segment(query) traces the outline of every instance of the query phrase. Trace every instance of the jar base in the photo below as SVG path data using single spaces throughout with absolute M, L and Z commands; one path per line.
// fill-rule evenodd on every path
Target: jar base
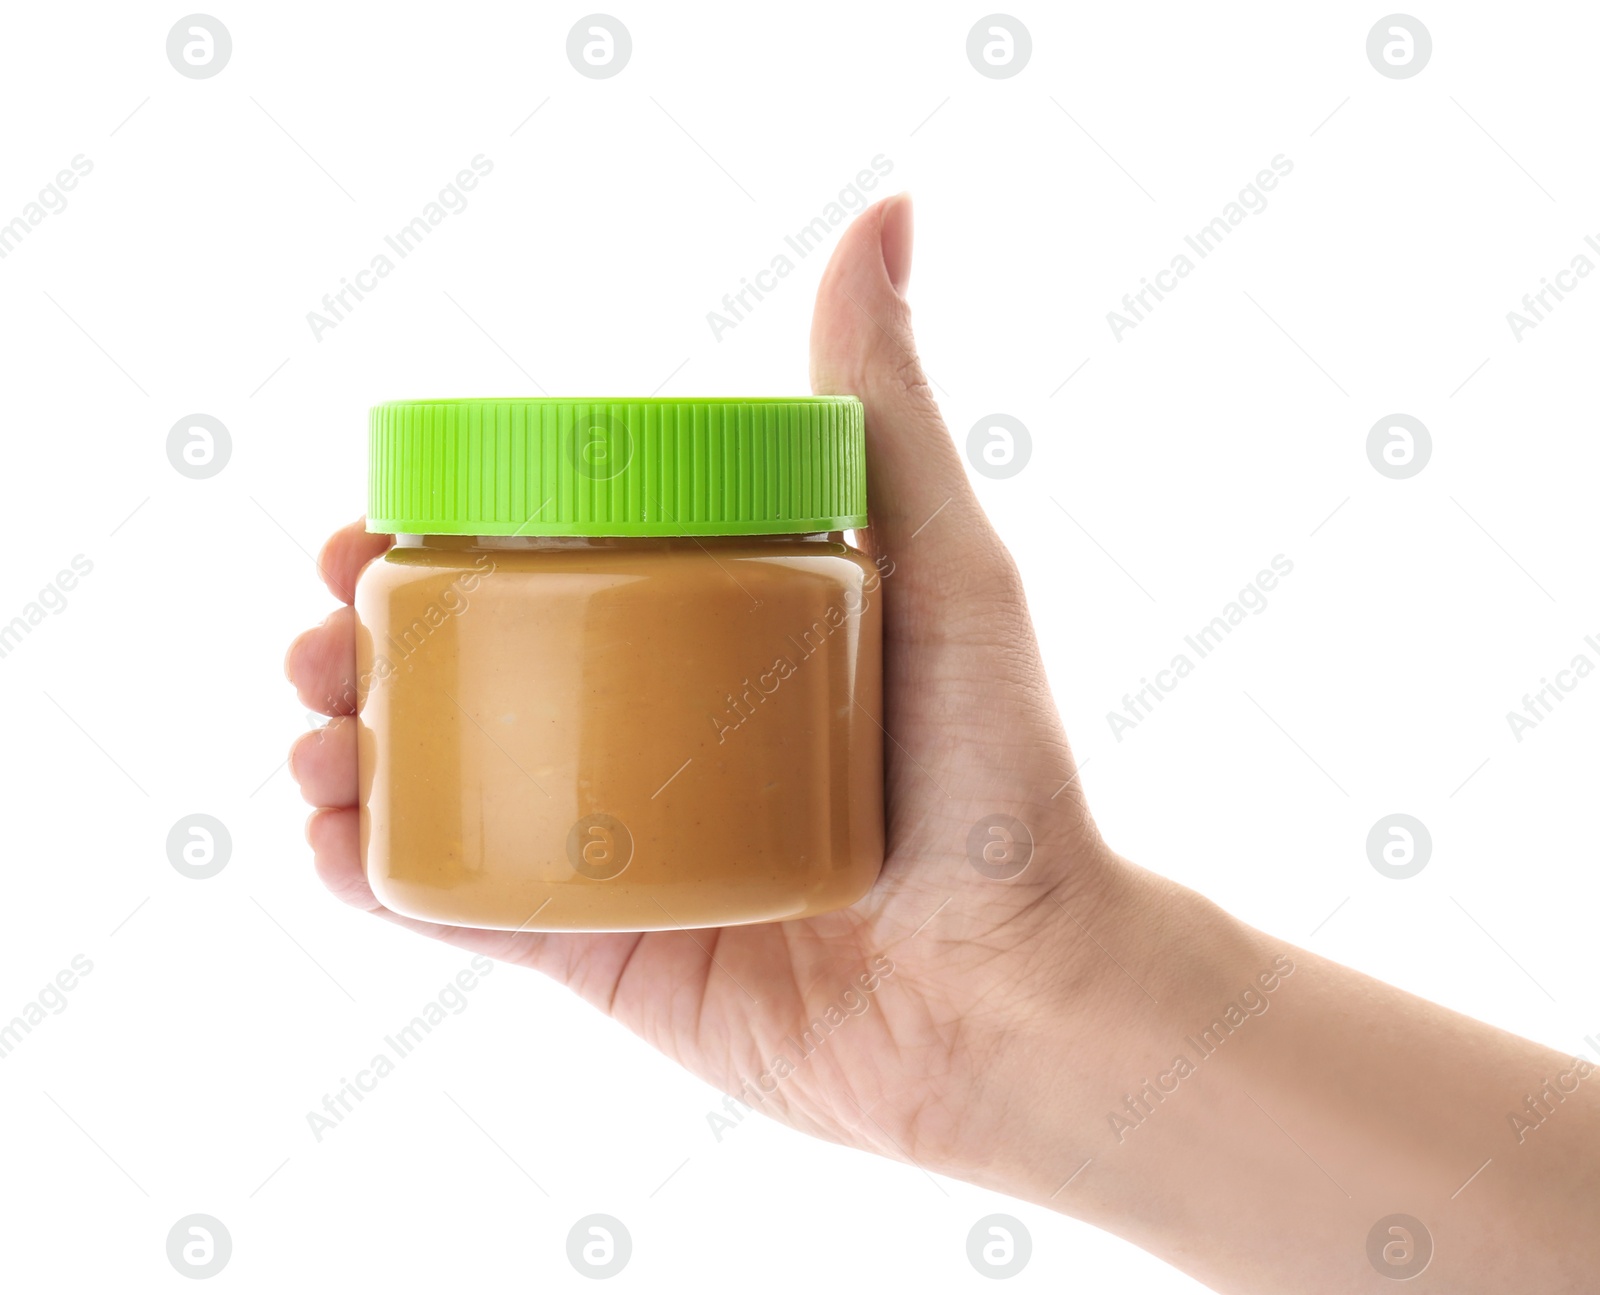
M 762 895 L 707 897 L 703 887 L 620 887 L 612 882 L 533 887 L 524 895 L 474 893 L 469 887 L 446 892 L 368 875 L 374 894 L 388 911 L 416 920 L 475 929 L 538 932 L 628 933 L 767 924 L 800 920 L 850 907 L 864 898 L 875 884 L 881 864 L 850 869 L 825 885 L 805 894 L 770 892 Z

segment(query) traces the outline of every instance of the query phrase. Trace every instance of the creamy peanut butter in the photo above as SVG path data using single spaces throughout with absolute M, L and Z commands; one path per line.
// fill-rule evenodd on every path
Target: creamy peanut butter
M 787 920 L 850 905 L 870 889 L 883 859 L 881 613 L 883 572 L 835 531 L 798 534 L 567 536 L 410 534 L 364 572 L 356 592 L 361 846 L 371 886 L 386 907 L 410 917 L 486 928 L 544 930 L 643 930 Z M 646 454 L 630 438 L 632 466 Z

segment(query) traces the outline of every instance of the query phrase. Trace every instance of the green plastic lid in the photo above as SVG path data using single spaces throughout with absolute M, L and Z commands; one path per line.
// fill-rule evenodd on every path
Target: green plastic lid
M 632 536 L 746 535 L 821 532 L 859 528 L 866 524 L 865 454 L 862 404 L 852 396 L 764 399 L 487 399 L 390 402 L 371 409 L 368 530 L 409 534 Z

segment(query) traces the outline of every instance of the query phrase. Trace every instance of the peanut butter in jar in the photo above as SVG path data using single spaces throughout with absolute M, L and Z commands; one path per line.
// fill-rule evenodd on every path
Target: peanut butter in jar
M 783 400 L 479 400 L 385 404 L 372 411 L 370 530 L 397 533 L 396 545 L 363 573 L 356 592 L 361 846 L 370 885 L 387 908 L 414 918 L 476 927 L 533 930 L 649 930 L 791 920 L 854 904 L 875 882 L 883 857 L 881 569 L 845 537 L 866 524 L 862 406 L 850 397 Z

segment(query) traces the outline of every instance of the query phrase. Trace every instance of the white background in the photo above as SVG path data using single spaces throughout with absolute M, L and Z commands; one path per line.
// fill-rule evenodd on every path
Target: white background
M 964 1256 L 971 1223 L 999 1209 L 1025 1221 L 1035 1252 L 1013 1289 L 1191 1291 L 1198 1286 L 1123 1243 L 1064 1218 L 750 1120 L 717 1143 L 704 1116 L 721 1098 L 537 975 L 506 967 L 320 1145 L 304 1117 L 468 961 L 332 902 L 315 882 L 283 756 L 305 720 L 280 671 L 289 638 L 332 608 L 307 555 L 363 506 L 365 408 L 384 398 L 522 394 L 784 394 L 802 391 L 818 252 L 719 342 L 704 317 L 881 152 L 918 204 L 912 298 L 924 360 L 958 436 L 993 411 L 1023 419 L 1035 449 L 1022 474 L 975 484 L 1023 570 L 1054 688 L 1107 839 L 1271 932 L 1573 1054 L 1600 1025 L 1595 979 L 1594 678 L 1519 744 L 1504 717 L 1600 630 L 1593 578 L 1595 279 L 1517 342 L 1505 316 L 1600 233 L 1593 136 L 1600 13 L 1582 5 L 1431 6 L 1432 62 L 1412 80 L 1380 77 L 1364 52 L 1375 5 L 1018 5 L 1034 53 L 1013 79 L 980 77 L 964 52 L 981 5 L 621 5 L 633 59 L 614 80 L 585 80 L 566 60 L 566 32 L 586 10 L 538 5 L 225 5 L 233 58 L 212 80 L 182 78 L 164 52 L 177 7 L 7 5 L 0 48 L 0 222 L 17 214 L 79 153 L 94 170 L 0 265 L 6 524 L 0 622 L 16 614 L 78 553 L 94 571 L 0 666 L 8 882 L 0 912 L 0 1020 L 82 953 L 95 970 L 0 1067 L 0 1268 L 8 1290 L 189 1290 L 164 1255 L 173 1221 L 203 1211 L 227 1224 L 235 1254 L 214 1289 L 592 1290 L 565 1258 L 567 1228 L 596 1210 L 626 1221 L 635 1250 L 615 1290 L 987 1290 Z M 1105 717 L 1279 552 L 1295 569 L 1249 622 L 1119 743 Z M 305 316 L 480 152 L 495 169 L 447 222 L 336 329 L 314 340 Z M 1294 171 L 1139 327 L 1115 341 L 1105 317 L 1280 152 Z M 1422 818 L 1435 842 L 1427 869 L 1396 883 L 1367 863 L 1366 832 L 1391 811 Z M 184 879 L 166 861 L 167 830 L 193 811 L 227 823 L 234 855 L 214 880 Z M 1368 428 L 1397 411 L 1428 425 L 1434 455 L 1411 480 L 1385 479 L 1366 460 Z M 197 482 L 168 466 L 167 431 L 194 411 L 222 419 L 234 445 L 225 471 Z

